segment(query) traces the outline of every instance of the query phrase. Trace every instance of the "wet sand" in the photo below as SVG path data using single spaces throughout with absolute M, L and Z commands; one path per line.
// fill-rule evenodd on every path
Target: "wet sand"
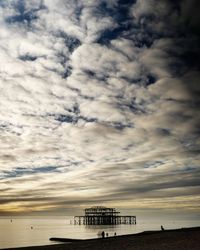
M 145 232 L 137 234 L 109 237 L 104 239 L 96 239 L 76 241 L 69 243 L 70 242 L 65 243 L 45 246 L 25 247 L 19 248 L 13 248 L 11 249 L 26 250 L 83 250 L 81 249 L 90 250 L 163 250 L 196 250 L 200 250 L 200 226 L 195 228 L 186 228 L 173 230 L 157 231 L 153 231 Z

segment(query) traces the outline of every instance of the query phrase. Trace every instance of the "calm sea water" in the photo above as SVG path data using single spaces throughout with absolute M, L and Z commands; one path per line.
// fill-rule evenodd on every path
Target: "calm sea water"
M 115 232 L 119 235 L 136 233 L 148 230 L 160 230 L 161 223 L 167 229 L 180 228 L 185 227 L 200 226 L 200 221 L 198 220 L 185 219 L 183 220 L 177 219 L 179 220 L 170 219 L 172 220 L 161 218 L 137 218 L 137 225 L 127 225 L 105 226 L 97 226 L 71 225 L 70 220 L 74 217 L 68 217 L 58 216 L 56 217 L 31 217 L 27 218 L 23 217 L 0 217 L 0 249 L 13 247 L 32 246 L 40 245 L 53 244 L 53 243 L 49 241 L 49 238 L 54 237 L 79 238 L 83 239 L 92 238 L 97 238 L 98 232 L 103 230 L 109 234 L 109 236 L 113 236 Z

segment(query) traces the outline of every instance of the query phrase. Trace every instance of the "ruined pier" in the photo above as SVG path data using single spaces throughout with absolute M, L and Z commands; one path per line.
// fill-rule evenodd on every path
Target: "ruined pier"
M 136 216 L 128 216 L 130 215 L 122 216 L 118 214 L 121 213 L 115 210 L 117 209 L 113 208 L 109 208 L 100 206 L 95 206 L 97 207 L 93 207 L 85 209 L 85 215 L 83 216 L 75 216 L 74 219 L 74 224 L 77 225 L 109 225 L 128 224 L 136 224 Z

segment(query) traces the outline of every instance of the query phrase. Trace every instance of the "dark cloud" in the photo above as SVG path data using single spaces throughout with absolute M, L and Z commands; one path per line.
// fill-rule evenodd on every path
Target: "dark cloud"
M 25 61 L 34 61 L 38 58 L 36 56 L 28 55 L 22 55 L 24 56 L 20 56 L 19 59 Z
M 35 20 L 39 18 L 39 16 L 38 12 L 46 8 L 42 0 L 40 1 L 35 1 L 32 8 L 30 8 L 29 4 L 26 4 L 26 1 L 22 0 L 18 0 L 20 1 L 9 1 L 12 3 L 7 3 L 7 5 L 15 11 L 15 14 L 9 16 L 4 20 L 10 24 L 17 23 L 21 23 L 29 25 Z M 6 6 L 5 1 L 4 3 L 5 5 L 3 6 Z
M 50 166 L 46 166 L 44 167 L 29 168 L 25 167 L 16 167 L 18 168 L 11 170 L 13 171 L 3 171 L 2 176 L 1 175 L 0 179 L 9 178 L 14 178 L 19 177 L 25 175 L 30 175 L 40 173 L 44 173 L 59 172 L 58 167 Z
M 64 43 L 66 47 L 69 51 L 71 53 L 78 47 L 81 45 L 81 41 L 75 37 L 71 36 L 70 36 L 66 33 L 62 31 L 59 31 L 54 35 L 59 38 L 60 37 L 64 39 Z M 64 57 L 65 55 L 63 54 L 62 56 Z M 60 54 L 59 56 L 61 56 Z

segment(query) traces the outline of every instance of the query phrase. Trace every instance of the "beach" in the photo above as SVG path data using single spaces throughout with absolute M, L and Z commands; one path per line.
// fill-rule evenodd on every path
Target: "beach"
M 59 244 L 43 246 L 28 247 L 16 248 L 10 248 L 8 249 L 29 250 L 66 250 L 80 250 L 84 249 L 91 250 L 163 250 L 174 250 L 178 249 L 185 250 L 200 250 L 200 227 L 196 227 L 194 228 L 185 228 L 173 230 L 157 231 L 148 231 L 137 234 L 126 235 L 120 236 L 110 237 L 102 239 L 93 239 L 70 242 L 70 239 L 66 239 L 66 242 Z

